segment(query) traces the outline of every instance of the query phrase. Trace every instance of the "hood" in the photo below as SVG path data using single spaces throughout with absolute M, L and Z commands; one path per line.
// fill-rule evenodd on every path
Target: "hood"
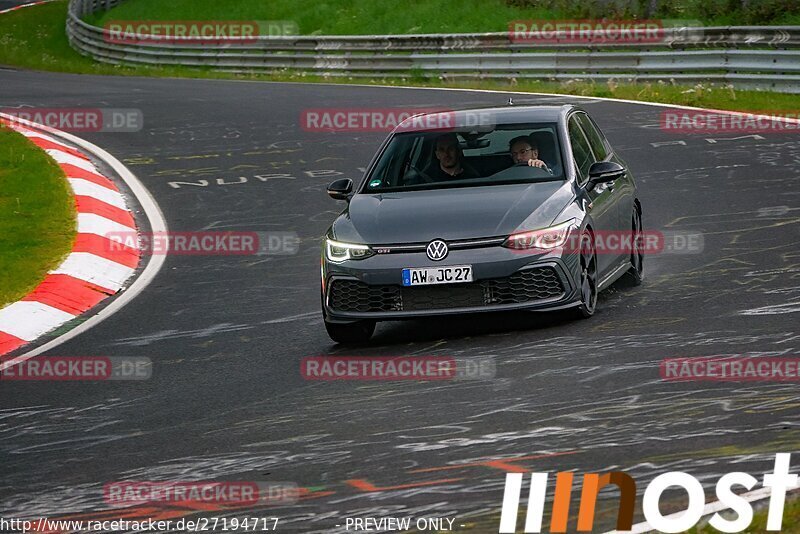
M 509 235 L 518 229 L 524 230 L 548 227 L 573 198 L 573 187 L 566 181 L 548 182 L 374 194 L 358 194 L 353 197 L 347 210 L 334 222 L 333 230 L 337 240 L 370 244 L 393 244 L 426 242 L 436 238 L 455 240 Z

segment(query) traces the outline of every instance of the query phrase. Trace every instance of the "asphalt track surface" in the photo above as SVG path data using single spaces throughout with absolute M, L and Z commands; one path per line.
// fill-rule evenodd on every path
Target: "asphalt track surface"
M 103 516 L 102 485 L 119 480 L 234 480 L 291 481 L 309 489 L 310 495 L 295 506 L 244 510 L 250 515 L 280 518 L 279 532 L 339 532 L 346 516 L 454 516 L 457 531 L 496 532 L 506 470 L 599 472 L 622 469 L 635 477 L 640 490 L 659 473 L 688 470 L 710 489 L 722 473 L 741 470 L 758 477 L 771 470 L 775 453 L 800 450 L 800 395 L 795 384 L 663 382 L 658 371 L 663 358 L 714 355 L 800 355 L 800 189 L 800 143 L 796 133 L 763 135 L 680 135 L 659 130 L 660 107 L 562 97 L 518 95 L 517 104 L 579 102 L 590 112 L 635 173 L 644 207 L 644 229 L 703 233 L 703 253 L 648 255 L 645 283 L 636 289 L 617 285 L 601 295 L 597 315 L 585 322 L 558 314 L 502 314 L 380 324 L 370 346 L 354 349 L 334 345 L 325 334 L 319 310 L 319 243 L 324 230 L 342 207 L 325 195 L 325 186 L 336 176 L 358 178 L 385 134 L 312 133 L 299 128 L 299 116 L 306 107 L 467 107 L 505 104 L 507 95 L 476 92 L 241 82 L 101 77 L 1 71 L 0 100 L 4 106 L 141 108 L 146 122 L 141 133 L 80 133 L 122 160 L 154 194 L 172 231 L 228 230 L 297 232 L 304 240 L 297 256 L 171 257 L 148 289 L 110 319 L 47 353 L 52 356 L 148 356 L 154 361 L 153 378 L 145 382 L 87 383 L 1 383 L 0 398 L 1 509 L 5 517 Z M 497 378 L 491 381 L 421 382 L 309 382 L 300 376 L 301 357 L 325 355 L 492 356 L 497 362 Z M 614 494 L 604 492 L 595 530 L 614 526 Z M 176 516 L 242 516 L 242 511 L 183 511 Z

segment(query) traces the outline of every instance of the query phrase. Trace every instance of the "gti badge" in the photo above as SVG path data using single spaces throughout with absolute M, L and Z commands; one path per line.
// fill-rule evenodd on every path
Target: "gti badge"
M 445 258 L 448 254 L 448 246 L 443 240 L 437 239 L 429 243 L 426 249 L 427 256 L 434 261 L 439 261 Z

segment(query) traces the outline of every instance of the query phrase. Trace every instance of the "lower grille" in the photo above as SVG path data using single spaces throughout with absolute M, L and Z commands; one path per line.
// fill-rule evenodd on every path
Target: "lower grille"
M 331 286 L 330 291 L 330 301 L 332 308 L 339 311 L 358 312 L 376 312 L 399 311 L 403 309 L 400 287 L 387 285 L 371 286 L 359 281 L 351 280 L 335 280 Z
M 347 312 L 371 312 L 416 311 L 478 307 L 511 304 L 518 304 L 560 297 L 565 292 L 559 277 L 553 267 L 539 267 L 518 272 L 507 278 L 483 280 L 474 283 L 415 287 L 405 287 L 393 285 L 369 285 L 360 281 L 343 279 L 334 281 L 330 288 L 329 302 L 333 310 Z
M 550 267 L 539 267 L 518 272 L 507 278 L 488 280 L 480 282 L 487 292 L 487 305 L 524 303 L 532 301 L 549 299 L 561 296 L 565 292 L 560 279 L 554 268 Z

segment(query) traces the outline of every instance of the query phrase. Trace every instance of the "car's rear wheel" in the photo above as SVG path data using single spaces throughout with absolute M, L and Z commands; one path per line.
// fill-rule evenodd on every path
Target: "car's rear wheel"
M 369 320 L 362 320 L 351 323 L 332 323 L 325 320 L 325 327 L 330 338 L 337 343 L 362 343 L 368 341 L 374 333 L 376 322 Z
M 580 261 L 580 285 L 581 303 L 577 309 L 579 317 L 588 318 L 594 315 L 597 302 L 597 265 L 596 252 L 593 239 L 591 234 L 587 232 L 581 236 Z
M 642 227 L 642 220 L 641 213 L 638 207 L 634 206 L 632 218 L 632 232 L 633 236 L 632 243 L 632 248 L 630 261 L 631 265 L 630 269 L 626 272 L 626 276 L 633 285 L 642 285 L 644 274 L 643 270 L 644 248 L 644 239 Z

